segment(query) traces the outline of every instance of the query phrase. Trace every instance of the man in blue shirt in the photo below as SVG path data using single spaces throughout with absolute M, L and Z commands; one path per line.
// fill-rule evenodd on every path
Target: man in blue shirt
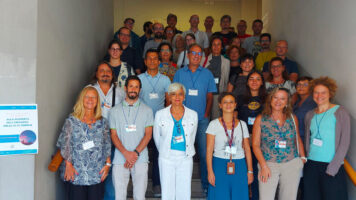
M 168 104 L 168 88 L 171 82 L 169 78 L 158 71 L 159 64 L 160 64 L 158 51 L 154 49 L 149 49 L 146 53 L 144 62 L 147 67 L 147 72 L 143 73 L 138 76 L 142 83 L 142 88 L 140 92 L 140 99 L 147 105 L 152 109 L 154 114 L 159 110 L 164 108 Z M 153 148 L 152 161 L 153 165 L 152 169 L 153 195 L 156 197 L 160 197 L 161 192 L 160 191 L 160 180 L 158 162 L 158 151 L 153 141 L 149 143 Z
M 192 44 L 189 48 L 188 57 L 189 61 L 189 65 L 184 67 L 176 72 L 174 77 L 173 82 L 177 82 L 183 84 L 187 92 L 184 103 L 188 108 L 192 109 L 198 113 L 198 127 L 196 136 L 196 140 L 198 147 L 198 153 L 200 162 L 200 166 L 201 180 L 203 190 L 207 193 L 208 183 L 207 177 L 206 158 L 206 130 L 209 123 L 209 119 L 211 111 L 213 100 L 213 93 L 218 91 L 217 90 L 213 75 L 209 70 L 204 68 L 200 66 L 200 62 L 202 58 L 202 48 L 197 44 Z

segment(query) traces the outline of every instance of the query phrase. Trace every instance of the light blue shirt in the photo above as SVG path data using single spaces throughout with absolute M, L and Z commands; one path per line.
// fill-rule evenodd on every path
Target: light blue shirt
M 340 107 L 337 105 L 332 108 L 324 112 L 325 113 L 315 114 L 311 121 L 310 132 L 311 130 L 310 150 L 308 159 L 316 161 L 330 163 L 334 157 L 335 153 L 335 137 L 336 119 L 334 113 Z M 322 141 L 322 146 L 318 146 L 313 143 L 314 139 L 318 139 Z
M 172 117 L 174 122 L 173 135 L 172 133 L 171 148 L 172 150 L 185 151 L 186 149 L 186 142 L 184 130 L 182 124 L 182 118 L 178 121 L 173 118 L 173 115 Z
M 177 82 L 183 84 L 186 90 L 186 94 L 184 104 L 189 108 L 197 112 L 199 120 L 203 119 L 205 113 L 207 101 L 207 94 L 217 92 L 215 81 L 212 73 L 207 69 L 200 66 L 198 68 L 194 73 L 186 66 L 177 71 L 174 77 L 173 82 Z M 190 90 L 197 90 L 198 94 L 192 96 Z
M 141 79 L 142 87 L 140 93 L 140 99 L 147 105 L 152 109 L 154 114 L 159 110 L 164 108 L 165 102 L 165 93 L 169 92 L 168 91 L 168 88 L 171 83 L 170 79 L 166 76 L 158 72 L 158 74 L 157 74 L 153 77 L 146 72 L 144 73 L 139 75 L 140 81 Z

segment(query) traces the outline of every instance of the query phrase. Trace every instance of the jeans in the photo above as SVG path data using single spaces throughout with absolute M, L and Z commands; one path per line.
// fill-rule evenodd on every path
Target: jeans
M 206 130 L 209 124 L 209 120 L 208 118 L 204 118 L 198 121 L 198 126 L 196 136 L 195 142 L 196 140 L 197 144 L 198 149 L 197 150 L 199 158 L 200 164 L 200 171 L 202 188 L 207 191 L 209 183 L 208 184 L 207 175 L 206 155 Z

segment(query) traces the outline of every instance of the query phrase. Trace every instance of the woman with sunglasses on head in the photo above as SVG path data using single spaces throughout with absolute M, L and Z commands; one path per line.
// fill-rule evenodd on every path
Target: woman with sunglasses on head
M 297 118 L 292 114 L 291 99 L 288 89 L 277 87 L 271 91 L 267 98 L 262 114 L 257 116 L 253 126 L 253 135 L 252 141 L 253 151 L 258 161 L 259 175 L 259 196 L 260 200 L 274 200 L 277 187 L 279 184 L 278 199 L 282 200 L 289 199 L 296 199 L 300 176 L 303 165 L 306 161 L 303 143 L 299 135 L 298 124 Z
M 172 81 L 175 74 L 178 69 L 177 65 L 172 61 L 173 57 L 173 50 L 171 45 L 167 42 L 162 42 L 158 47 L 159 57 L 160 61 L 159 70 L 160 73 L 169 77 L 171 81 Z
M 248 190 L 248 186 L 253 180 L 253 172 L 248 130 L 245 122 L 234 117 L 234 112 L 237 105 L 236 100 L 233 94 L 228 92 L 222 92 L 219 97 L 219 106 L 222 112 L 222 116 L 212 121 L 211 121 L 206 131 L 207 143 L 207 149 L 206 158 L 208 173 L 208 180 L 210 184 L 208 191 L 208 200 L 218 200 L 222 199 L 227 200 L 238 199 L 249 200 Z

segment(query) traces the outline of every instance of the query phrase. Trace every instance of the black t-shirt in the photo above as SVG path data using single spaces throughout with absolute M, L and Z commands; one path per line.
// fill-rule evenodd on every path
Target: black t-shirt
M 230 32 L 226 34 L 222 34 L 221 32 L 216 32 L 212 35 L 214 36 L 215 35 L 222 37 L 223 41 L 223 45 L 225 49 L 226 47 L 226 46 L 230 44 L 232 38 L 237 36 L 238 35 L 234 32 Z
M 229 79 L 230 80 L 232 76 L 237 75 L 240 73 L 242 73 L 242 70 L 240 66 L 234 67 L 230 66 L 230 70 Z
M 263 102 L 261 102 L 261 98 L 259 96 L 253 97 L 251 97 L 249 101 L 246 101 L 246 99 L 244 96 L 240 96 L 236 99 L 238 99 L 238 118 L 246 122 L 248 126 L 249 133 L 252 133 L 252 128 L 256 117 L 262 112 L 263 108 Z

